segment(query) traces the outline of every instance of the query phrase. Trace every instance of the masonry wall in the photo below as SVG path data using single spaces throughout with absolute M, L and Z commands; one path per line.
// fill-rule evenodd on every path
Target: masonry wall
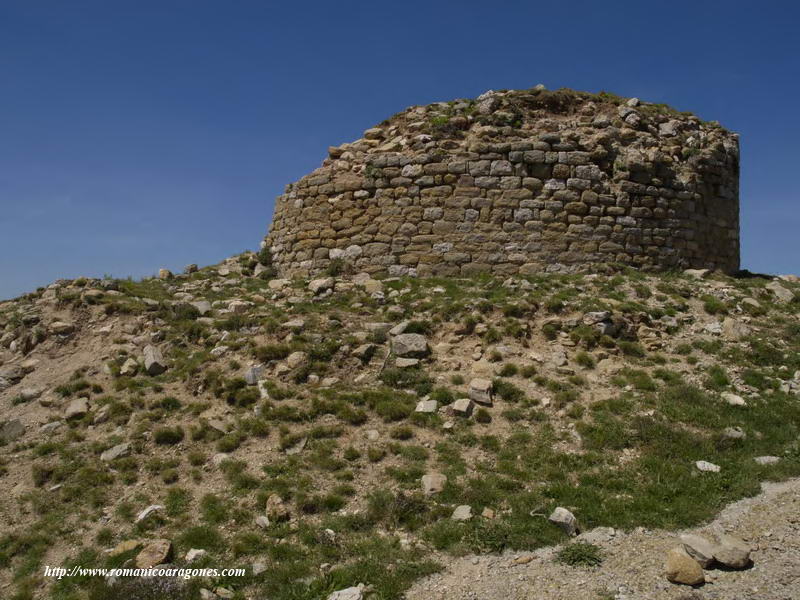
M 733 271 L 739 268 L 738 137 L 716 125 L 663 107 L 615 97 L 568 91 L 549 92 L 540 89 L 512 92 L 488 92 L 477 99 L 414 107 L 367 131 L 362 139 L 331 149 L 322 167 L 290 186 L 276 201 L 274 217 L 264 244 L 272 250 L 275 264 L 282 275 L 311 275 L 325 270 L 333 260 L 350 264 L 355 270 L 376 273 L 456 276 L 479 272 L 531 274 L 545 270 L 579 270 L 605 263 L 621 263 L 651 270 L 694 267 Z

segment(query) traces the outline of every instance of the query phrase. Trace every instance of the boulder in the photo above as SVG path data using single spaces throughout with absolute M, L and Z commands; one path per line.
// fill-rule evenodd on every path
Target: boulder
M 130 451 L 129 444 L 125 443 L 121 443 L 103 452 L 100 457 L 102 461 L 109 462 L 121 457 L 129 455 Z
M 689 556 L 698 562 L 702 568 L 708 568 L 714 563 L 714 554 L 716 550 L 716 545 L 709 540 L 699 535 L 691 534 L 686 534 L 679 536 L 685 550 Z
M 147 519 L 150 515 L 163 510 L 166 508 L 162 505 L 150 505 L 147 507 L 138 514 L 135 520 L 135 524 L 143 521 Z
M 578 533 L 579 529 L 577 520 L 573 513 L 567 509 L 562 507 L 558 507 L 549 515 L 548 520 L 562 529 L 568 536 L 574 536 Z
M 447 481 L 447 477 L 443 474 L 436 472 L 428 472 L 421 479 L 422 490 L 425 495 L 433 495 L 442 491 Z
M 471 399 L 467 398 L 461 398 L 453 402 L 450 406 L 450 410 L 453 414 L 458 416 L 469 417 L 473 411 L 474 405 Z
M 79 398 L 71 401 L 67 406 L 65 410 L 64 416 L 66 420 L 79 419 L 85 416 L 89 411 L 89 401 L 85 398 Z
M 408 334 L 403 333 L 392 338 L 391 347 L 396 356 L 403 357 L 422 357 L 428 354 L 428 346 L 426 336 L 414 333 Z
M 335 282 L 332 277 L 325 277 L 327 278 L 316 279 L 309 282 L 308 288 L 314 295 L 318 295 L 333 289 Z
M 162 354 L 158 348 L 148 344 L 144 349 L 143 356 L 145 371 L 152 376 L 158 375 L 166 371 L 167 367 Z
M 201 316 L 205 315 L 212 310 L 212 306 L 210 302 L 206 300 L 199 300 L 201 301 L 190 302 L 189 304 L 197 310 Z
M 288 520 L 290 516 L 290 512 L 288 508 L 281 497 L 276 494 L 271 494 L 266 501 L 266 516 L 272 521 L 278 522 Z
M 717 546 L 714 552 L 714 557 L 717 562 L 726 567 L 734 569 L 742 569 L 747 568 L 750 564 L 750 557 L 751 549 L 749 545 L 738 537 L 726 534 L 717 536 Z
M 667 554 L 665 567 L 666 577 L 670 582 L 685 585 L 693 586 L 702 585 L 705 581 L 703 570 L 700 564 L 687 553 L 682 546 L 671 549 Z
M 0 427 L 0 442 L 7 443 L 11 442 L 21 437 L 25 431 L 25 427 L 19 419 L 13 419 L 3 423 Z
M 137 556 L 135 562 L 137 568 L 150 568 L 168 561 L 172 553 L 172 544 L 170 540 L 166 539 L 157 539 L 147 542 Z
M 492 406 L 492 400 L 493 384 L 489 379 L 477 378 L 476 379 L 472 379 L 469 385 L 469 398 L 477 403 Z
M 287 357 L 286 362 L 287 366 L 291 369 L 297 368 L 303 365 L 307 362 L 307 354 L 301 351 L 297 351 L 292 353 Z
M 472 518 L 472 511 L 470 505 L 459 505 L 454 511 L 451 516 L 451 519 L 457 521 L 466 521 Z
M 327 596 L 327 600 L 363 600 L 364 596 L 364 588 L 363 584 L 359 584 L 358 586 L 346 588 L 341 590 L 335 591 Z
M 721 397 L 726 403 L 732 406 L 746 406 L 746 402 L 741 396 L 728 392 L 722 392 Z
M 712 463 L 705 461 L 696 461 L 695 465 L 697 469 L 703 472 L 712 472 L 717 473 L 721 471 L 721 467 Z
M 56 321 L 50 324 L 49 328 L 51 332 L 57 335 L 67 335 L 73 333 L 75 328 L 74 324 L 68 322 L 62 321 Z
M 174 275 L 173 274 L 170 270 L 163 268 L 159 270 L 158 275 L 159 279 L 165 280 L 172 279 Z
M 794 297 L 794 293 L 776 281 L 772 281 L 764 287 L 769 290 L 775 296 L 776 300 L 780 303 L 787 303 L 791 301 Z
M 436 413 L 438 409 L 438 402 L 435 400 L 421 400 L 416 404 L 415 412 L 424 413 Z

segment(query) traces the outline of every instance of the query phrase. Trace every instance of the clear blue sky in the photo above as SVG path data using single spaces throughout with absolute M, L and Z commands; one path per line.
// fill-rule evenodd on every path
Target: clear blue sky
M 285 185 L 319 165 L 328 147 L 358 138 L 363 130 L 407 106 L 476 95 L 490 88 L 567 87 L 590 91 L 607 90 L 692 111 L 742 134 L 742 266 L 755 271 L 800 272 L 800 152 L 800 44 L 797 29 L 800 10 L 795 2 L 683 1 L 663 2 L 492 2 L 454 1 L 290 2 L 238 0 L 1 0 L 0 5 L 0 299 L 17 295 L 61 277 L 150 275 L 163 266 L 179 271 L 186 263 L 210 264 L 242 250 L 256 248 L 268 226 L 275 197 Z

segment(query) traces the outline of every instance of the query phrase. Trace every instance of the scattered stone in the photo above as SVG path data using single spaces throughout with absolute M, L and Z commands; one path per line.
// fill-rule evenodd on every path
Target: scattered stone
M 0 427 L 0 442 L 7 443 L 11 442 L 21 437 L 25 431 L 25 427 L 19 419 L 13 419 L 3 423 Z
M 730 439 L 744 439 L 747 437 L 745 432 L 739 427 L 728 427 L 723 430 L 723 436 Z
M 746 325 L 737 319 L 728 317 L 722 321 L 721 328 L 721 335 L 726 339 L 734 341 L 740 340 L 750 334 L 750 328 Z
M 764 465 L 772 465 L 777 464 L 780 460 L 780 458 L 776 456 L 759 456 L 754 459 L 757 464 Z
M 476 379 L 472 379 L 469 385 L 469 396 L 471 400 L 480 404 L 484 404 L 490 406 L 493 404 L 492 399 L 493 384 L 489 379 L 477 378 Z
M 696 461 L 695 465 L 697 469 L 703 472 L 712 472 L 717 473 L 721 471 L 721 467 L 712 463 L 705 461 Z
M 159 279 L 165 280 L 172 279 L 174 275 L 173 274 L 170 270 L 163 268 L 159 270 L 158 275 Z
M 64 416 L 66 420 L 79 419 L 85 416 L 89 411 L 89 401 L 85 398 L 78 398 L 71 401 L 67 406 L 65 410 Z
M 327 278 L 316 279 L 309 282 L 308 288 L 314 295 L 318 295 L 329 290 L 333 289 L 335 283 L 333 277 L 325 277 Z
M 422 413 L 435 413 L 438 409 L 438 402 L 435 400 L 421 400 L 416 404 L 415 412 Z
M 222 598 L 224 600 L 229 600 L 235 597 L 235 593 L 233 591 L 223 587 L 218 587 L 213 590 L 218 598 Z
M 459 505 L 454 511 L 451 516 L 451 519 L 457 521 L 465 521 L 469 520 L 473 516 L 471 506 L 467 505 Z
M 121 443 L 103 452 L 100 457 L 102 461 L 106 462 L 110 462 L 118 458 L 123 457 L 129 455 L 130 451 L 129 444 L 125 443 Z
M 143 521 L 148 518 L 152 514 L 159 511 L 164 509 L 164 505 L 150 505 L 140 512 L 137 516 L 135 520 L 135 524 Z
M 433 495 L 442 491 L 447 481 L 447 477 L 441 473 L 435 472 L 429 472 L 422 477 L 421 481 L 423 493 L 426 495 Z
M 252 564 L 251 569 L 253 575 L 256 576 L 266 571 L 268 567 L 266 562 L 262 561 L 257 561 Z
M 716 550 L 716 545 L 709 540 L 699 535 L 691 534 L 685 534 L 680 536 L 681 541 L 685 550 L 689 556 L 698 562 L 702 568 L 707 569 L 714 563 L 714 554 Z
M 791 301 L 794 297 L 794 293 L 776 281 L 772 281 L 764 287 L 769 290 L 770 290 L 779 303 L 787 303 Z
M 160 374 L 166 371 L 167 367 L 163 357 L 160 351 L 156 346 L 148 345 L 144 348 L 143 355 L 145 371 L 146 371 L 148 375 L 155 376 Z
M 147 543 L 139 553 L 136 558 L 135 563 L 137 568 L 150 568 L 168 561 L 172 552 L 172 544 L 170 540 L 166 539 L 156 539 Z
M 307 362 L 307 356 L 305 352 L 300 351 L 296 351 L 288 355 L 286 360 L 286 364 L 290 369 L 294 369 L 299 367 L 303 365 Z
M 262 516 L 258 516 L 255 520 L 256 525 L 262 529 L 266 529 L 270 526 L 270 522 L 268 517 L 264 515 L 260 515 Z
M 199 300 L 201 301 L 190 302 L 189 304 L 197 310 L 200 314 L 202 316 L 208 313 L 212 310 L 212 306 L 210 302 L 205 300 Z
M 678 584 L 693 586 L 701 585 L 706 582 L 701 565 L 687 553 L 681 545 L 672 549 L 667 553 L 666 566 L 665 564 L 666 577 L 670 582 Z
M 186 553 L 185 558 L 186 563 L 190 563 L 203 557 L 207 555 L 207 551 L 203 549 L 198 549 L 192 548 Z
M 271 494 L 266 501 L 266 516 L 272 521 L 279 522 L 288 520 L 290 516 L 290 512 L 289 509 L 284 502 L 281 497 L 276 494 Z
M 122 365 L 119 372 L 121 376 L 131 376 L 135 375 L 138 369 L 138 363 L 132 358 L 128 358 Z
M 417 366 L 420 362 L 419 359 L 413 358 L 397 358 L 395 361 L 395 366 L 398 368 L 409 368 Z
M 485 507 L 482 512 L 481 516 L 488 519 L 494 519 L 495 517 L 495 512 L 492 508 Z
M 427 339 L 421 334 L 411 333 L 413 334 L 402 334 L 394 336 L 391 343 L 394 354 L 399 357 L 423 357 L 428 354 L 428 348 Z
M 75 328 L 73 324 L 68 322 L 60 321 L 55 321 L 49 327 L 51 332 L 58 335 L 67 335 L 73 333 Z
M 722 392 L 721 397 L 726 403 L 732 406 L 746 406 L 746 402 L 741 396 L 728 392 Z
M 708 269 L 687 269 L 682 272 L 688 276 L 698 280 L 707 279 L 711 275 L 711 271 Z
M 186 274 L 190 274 L 194 273 L 198 271 L 198 265 L 193 263 L 189 264 L 184 267 L 184 273 Z
M 262 377 L 264 372 L 264 367 L 260 365 L 249 367 L 245 372 L 244 379 L 248 385 L 257 385 L 259 381 Z
M 142 541 L 133 539 L 123 541 L 118 544 L 109 552 L 109 556 L 114 557 L 126 553 L 139 547 L 142 545 Z
M 328 594 L 327 600 L 363 600 L 364 596 L 364 584 L 360 584 L 357 586 L 335 591 L 329 595 Z
M 548 520 L 562 529 L 568 536 L 574 536 L 578 533 L 579 529 L 577 520 L 573 513 L 567 509 L 562 507 L 558 507 L 549 515 Z
M 453 414 L 458 416 L 469 417 L 473 411 L 474 405 L 473 401 L 468 398 L 460 398 L 455 401 L 450 405 L 450 409 Z
M 714 552 L 714 557 L 719 564 L 734 569 L 742 569 L 750 566 L 750 555 L 751 549 L 749 545 L 739 538 L 727 534 L 717 535 L 717 546 Z

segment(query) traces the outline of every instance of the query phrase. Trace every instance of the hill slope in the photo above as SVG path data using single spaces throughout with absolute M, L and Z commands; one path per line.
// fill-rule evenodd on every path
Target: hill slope
M 239 598 L 315 598 L 364 582 L 382 598 L 397 598 L 416 580 L 439 569 L 446 555 L 530 550 L 567 539 L 559 528 L 540 516 L 561 505 L 577 515 L 582 528 L 689 527 L 711 518 L 726 503 L 759 492 L 759 481 L 799 476 L 800 305 L 797 280 L 737 279 L 700 272 L 649 275 L 629 270 L 589 275 L 552 274 L 510 278 L 423 279 L 336 275 L 312 281 L 271 279 L 256 255 L 244 255 L 194 273 L 140 281 L 66 280 L 0 306 L 0 488 L 0 589 L 11 598 L 194 598 L 202 587 Z M 150 559 L 185 566 L 190 549 L 206 550 L 191 566 L 248 567 L 247 576 L 178 581 L 150 596 L 130 582 L 111 587 L 99 577 L 43 578 L 43 565 L 119 566 L 147 563 L 141 551 L 155 540 L 168 540 L 172 552 Z M 468 521 L 450 518 L 462 504 L 472 509 Z M 696 461 L 712 462 L 720 472 L 699 471 Z

